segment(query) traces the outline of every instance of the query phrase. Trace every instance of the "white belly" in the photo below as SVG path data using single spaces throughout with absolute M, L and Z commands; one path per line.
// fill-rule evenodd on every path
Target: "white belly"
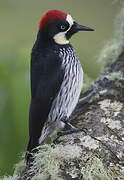
M 69 117 L 72 113 L 78 102 L 80 94 L 82 89 L 83 81 L 83 71 L 80 63 L 77 59 L 75 63 L 77 63 L 75 66 L 75 68 L 71 67 L 70 68 L 67 64 L 65 71 L 66 72 L 64 76 L 63 82 L 61 86 L 60 90 L 55 100 L 53 101 L 52 106 L 52 107 L 49 114 L 48 121 L 59 121 L 64 117 L 70 118 Z M 73 64 L 72 65 L 73 67 Z

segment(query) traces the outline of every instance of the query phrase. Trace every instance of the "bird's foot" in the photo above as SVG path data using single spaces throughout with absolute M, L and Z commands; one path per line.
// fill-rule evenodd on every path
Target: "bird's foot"
M 85 128 L 77 128 L 72 125 L 73 124 L 68 123 L 68 130 L 66 130 L 58 132 L 59 137 L 60 136 L 69 135 L 67 134 L 77 133 L 82 131 L 86 133 L 87 131 L 87 129 Z M 69 127 L 70 127 L 70 128 L 69 129 Z
M 65 117 L 65 119 L 64 117 L 62 121 L 65 123 L 65 128 L 66 130 L 59 132 L 60 134 L 64 135 L 69 134 L 76 133 L 80 131 L 82 131 L 86 132 L 87 129 L 85 128 L 79 128 L 75 127 L 69 122 L 67 117 Z
M 86 135 L 87 131 L 87 129 L 85 128 L 77 128 L 73 126 L 73 125 L 68 122 L 68 124 L 66 121 L 66 125 L 65 129 L 67 126 L 68 130 L 61 131 L 57 133 L 57 137 L 53 142 L 55 145 L 57 143 L 59 138 L 62 136 L 71 134 L 81 132 L 83 131 Z
M 75 133 L 82 131 L 82 129 L 76 128 L 74 129 L 72 129 L 58 132 L 57 134 L 59 137 L 62 136 L 70 134 Z

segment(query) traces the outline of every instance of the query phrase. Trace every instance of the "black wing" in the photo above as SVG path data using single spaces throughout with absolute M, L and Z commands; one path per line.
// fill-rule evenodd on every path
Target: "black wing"
M 29 117 L 29 134 L 30 138 L 28 146 L 28 151 L 31 152 L 31 150 L 37 146 L 38 146 L 38 140 L 41 134 L 41 131 L 45 122 L 47 119 L 52 103 L 56 96 L 59 90 L 63 80 L 64 73 L 61 64 L 61 60 L 59 57 L 52 53 L 47 53 L 50 55 L 47 55 L 43 56 L 41 52 L 34 52 L 32 53 L 31 64 L 31 101 Z

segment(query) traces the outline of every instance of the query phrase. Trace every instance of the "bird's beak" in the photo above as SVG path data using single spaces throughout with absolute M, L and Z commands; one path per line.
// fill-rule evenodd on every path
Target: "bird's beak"
M 81 25 L 77 24 L 79 23 L 74 22 L 74 26 L 73 24 L 75 30 L 78 31 L 94 31 L 94 29 L 92 29 L 92 28 Z
M 94 29 L 81 25 L 77 24 L 79 23 L 74 22 L 74 23 L 70 29 L 66 34 L 66 38 L 69 39 L 70 39 L 72 35 L 80 31 L 94 31 Z

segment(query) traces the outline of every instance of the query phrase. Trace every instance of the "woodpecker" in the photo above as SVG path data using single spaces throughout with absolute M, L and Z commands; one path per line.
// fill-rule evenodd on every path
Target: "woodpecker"
M 29 141 L 27 149 L 27 162 L 30 160 L 31 154 L 37 147 L 45 142 L 50 136 L 59 131 L 69 122 L 69 118 L 77 104 L 79 99 L 80 94 L 82 89 L 83 81 L 83 71 L 78 57 L 75 51 L 69 41 L 72 36 L 79 31 L 94 31 L 91 28 L 84 26 L 78 24 L 69 14 L 62 12 L 58 10 L 50 10 L 42 17 L 39 23 L 39 29 L 36 41 L 33 47 L 31 55 L 31 101 L 29 115 Z

